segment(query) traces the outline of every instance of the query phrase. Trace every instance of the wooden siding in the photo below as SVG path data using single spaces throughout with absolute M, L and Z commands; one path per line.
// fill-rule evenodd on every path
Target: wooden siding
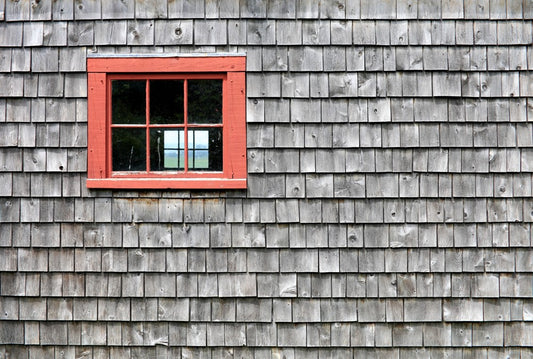
M 526 0 L 337 0 L 333 1 L 233 0 L 123 0 L 0 0 L 0 358 L 430 358 L 533 358 L 533 183 L 533 2 Z M 87 100 L 87 56 L 92 55 L 136 54 L 159 56 L 191 53 L 246 53 L 248 188 L 244 190 L 87 190 Z

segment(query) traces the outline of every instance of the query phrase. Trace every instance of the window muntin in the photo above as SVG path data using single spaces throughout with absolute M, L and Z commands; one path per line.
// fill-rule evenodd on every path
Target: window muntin
M 214 74 L 206 75 L 196 74 L 192 76 L 169 76 L 165 79 L 161 79 L 157 76 L 126 76 L 114 75 L 109 77 L 111 92 L 111 167 L 113 175 L 120 175 L 122 171 L 147 173 L 171 171 L 223 171 L 222 143 L 223 129 L 222 86 L 225 76 Z

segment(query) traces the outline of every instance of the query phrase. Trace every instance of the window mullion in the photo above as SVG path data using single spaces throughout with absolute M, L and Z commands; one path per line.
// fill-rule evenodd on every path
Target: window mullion
M 151 172 L 150 163 L 150 126 L 149 128 L 150 120 L 150 82 L 147 78 L 146 83 L 146 137 L 146 164 L 147 172 Z

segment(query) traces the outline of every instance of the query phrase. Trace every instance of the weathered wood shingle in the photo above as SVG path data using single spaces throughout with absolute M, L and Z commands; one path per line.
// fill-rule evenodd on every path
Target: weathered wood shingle
M 15 357 L 255 357 L 334 358 L 369 357 L 524 357 L 530 355 L 531 283 L 531 245 L 533 148 L 531 96 L 533 92 L 531 39 L 533 6 L 524 1 L 391 1 L 348 0 L 318 3 L 311 1 L 107 1 L 87 0 L 43 2 L 0 0 L 0 216 L 0 306 L 4 325 L 0 331 L 0 355 Z M 248 187 L 246 191 L 127 191 L 87 190 L 87 90 L 86 57 L 94 54 L 173 54 L 193 52 L 238 52 L 247 54 L 247 129 Z

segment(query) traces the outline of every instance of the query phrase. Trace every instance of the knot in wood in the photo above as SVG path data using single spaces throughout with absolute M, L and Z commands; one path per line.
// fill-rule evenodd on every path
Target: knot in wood
M 174 29 L 176 30 L 174 31 L 177 36 L 181 36 L 182 34 L 182 29 L 178 27 L 179 28 Z

